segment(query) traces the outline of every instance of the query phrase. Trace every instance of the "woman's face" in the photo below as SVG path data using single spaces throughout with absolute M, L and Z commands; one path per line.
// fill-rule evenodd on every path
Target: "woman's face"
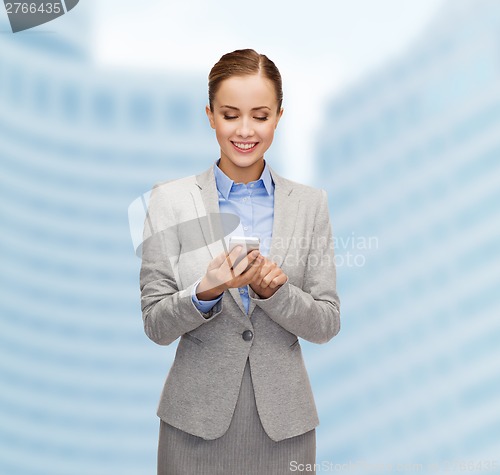
M 283 112 L 283 108 L 277 113 L 277 100 L 273 85 L 270 80 L 259 75 L 235 76 L 224 80 L 221 84 L 213 102 L 214 112 L 207 106 L 206 111 L 209 118 L 211 127 L 215 129 L 217 138 L 221 151 L 221 158 L 219 166 L 224 173 L 236 182 L 241 182 L 245 183 L 256 180 L 260 177 L 264 166 L 263 160 L 264 154 L 271 145 L 276 127 Z

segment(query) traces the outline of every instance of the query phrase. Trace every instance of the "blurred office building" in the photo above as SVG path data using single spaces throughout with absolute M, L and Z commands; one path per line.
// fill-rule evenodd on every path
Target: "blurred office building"
M 488 460 L 497 459 L 495 474 L 500 470 L 500 374 L 497 367 L 500 356 L 500 274 L 500 23 L 500 3 L 492 0 L 446 2 L 437 18 L 407 50 L 403 57 L 393 60 L 329 101 L 322 129 L 317 132 L 317 184 L 329 192 L 338 267 L 338 282 L 343 314 L 341 335 L 330 359 L 316 362 L 315 375 L 323 375 L 324 389 L 320 390 L 321 411 L 330 430 L 320 436 L 318 453 L 339 463 L 359 461 L 421 463 L 412 469 L 431 473 L 437 465 L 453 474 L 464 470 L 454 463 L 474 460 L 473 474 L 488 469 Z M 375 473 L 377 467 L 361 463 L 355 467 L 362 473 Z
M 219 157 L 219 148 L 204 111 L 207 100 L 207 77 L 173 72 L 158 73 L 114 69 L 109 71 L 95 67 L 87 50 L 91 35 L 83 3 L 73 11 L 37 29 L 11 34 L 6 16 L 0 26 L 0 256 L 0 473 L 4 475 L 119 475 L 154 473 L 156 464 L 157 424 L 156 408 L 162 384 L 176 348 L 155 346 L 142 331 L 138 265 L 129 230 L 127 207 L 155 183 L 202 172 Z
M 420 463 L 488 460 L 499 453 L 500 381 L 497 370 L 500 344 L 498 277 L 500 242 L 498 234 L 500 118 L 499 72 L 500 3 L 493 1 L 451 1 L 404 57 L 395 60 L 331 101 L 323 129 L 318 131 L 317 176 L 314 185 L 328 190 L 338 261 L 338 284 L 342 307 L 342 332 L 329 345 L 304 348 L 321 420 L 318 430 L 317 462 Z M 138 275 L 140 260 L 135 256 L 128 225 L 128 205 L 156 182 L 202 172 L 218 157 L 219 148 L 204 111 L 207 100 L 207 75 L 156 73 L 123 69 L 104 70 L 94 65 L 87 49 L 91 32 L 82 2 L 71 12 L 41 28 L 12 35 L 7 23 L 0 23 L 0 321 L 0 473 L 7 475 L 135 475 L 155 472 L 158 421 L 155 412 L 162 385 L 176 347 L 159 347 L 147 339 L 142 329 Z M 360 473 L 389 473 L 359 463 Z M 281 148 L 278 135 L 272 153 Z M 464 473 L 450 465 L 448 473 Z

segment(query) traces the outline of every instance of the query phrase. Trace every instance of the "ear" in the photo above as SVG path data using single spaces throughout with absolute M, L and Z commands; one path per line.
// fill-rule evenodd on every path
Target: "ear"
M 209 119 L 210 124 L 211 128 L 215 129 L 215 123 L 213 114 L 211 110 L 210 109 L 209 105 L 206 105 L 206 113 Z
M 275 125 L 275 130 L 277 127 L 278 123 L 281 118 L 282 114 L 283 116 L 284 108 L 281 108 L 279 114 L 278 113 Z

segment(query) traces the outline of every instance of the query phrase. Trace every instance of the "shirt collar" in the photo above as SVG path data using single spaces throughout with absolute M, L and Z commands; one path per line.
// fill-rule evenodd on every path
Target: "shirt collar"
M 231 179 L 219 168 L 220 158 L 214 163 L 214 172 L 216 183 L 217 188 L 222 195 L 223 195 L 225 199 L 228 199 L 231 189 L 234 183 L 235 182 Z M 264 158 L 265 166 L 259 179 L 254 182 L 248 182 L 251 183 L 258 183 L 261 179 L 268 195 L 271 195 L 273 191 L 273 183 L 271 175 L 267 163 Z

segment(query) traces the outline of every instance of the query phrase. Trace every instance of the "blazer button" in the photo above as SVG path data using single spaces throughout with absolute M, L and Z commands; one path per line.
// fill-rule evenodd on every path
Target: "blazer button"
M 242 337 L 245 341 L 249 341 L 252 340 L 253 336 L 253 332 L 249 330 L 247 330 L 242 333 Z

